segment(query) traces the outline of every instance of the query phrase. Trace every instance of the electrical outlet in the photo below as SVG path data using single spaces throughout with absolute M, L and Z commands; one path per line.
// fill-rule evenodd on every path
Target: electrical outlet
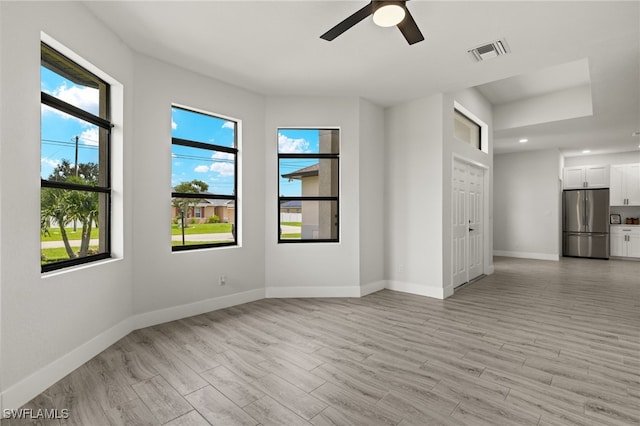
M 227 279 L 225 275 L 220 275 L 219 278 L 219 285 L 222 286 L 226 285 L 226 279 Z

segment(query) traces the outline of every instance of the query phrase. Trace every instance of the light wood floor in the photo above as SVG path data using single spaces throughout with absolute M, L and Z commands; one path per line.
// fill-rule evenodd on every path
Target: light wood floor
M 496 273 L 460 290 L 445 301 L 384 290 L 360 299 L 269 299 L 143 329 L 130 334 L 38 396 L 24 407 L 70 409 L 71 418 L 59 424 L 96 425 L 348 425 L 640 425 L 640 262 L 564 259 L 559 262 L 496 258 Z

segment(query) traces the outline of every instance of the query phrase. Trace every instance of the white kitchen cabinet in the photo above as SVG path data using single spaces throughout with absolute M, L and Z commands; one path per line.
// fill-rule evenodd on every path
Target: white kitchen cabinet
M 640 205 L 640 164 L 627 164 L 623 165 L 611 165 L 610 205 L 614 206 L 635 205 Z
M 612 226 L 610 229 L 610 256 L 623 257 L 631 257 L 640 258 L 640 227 L 636 226 L 634 227 L 621 225 L 623 226 Z
M 610 173 L 608 164 L 607 166 L 597 165 L 599 166 L 586 166 L 568 167 L 563 169 L 563 189 L 569 189 L 598 188 L 608 188 L 609 186 Z

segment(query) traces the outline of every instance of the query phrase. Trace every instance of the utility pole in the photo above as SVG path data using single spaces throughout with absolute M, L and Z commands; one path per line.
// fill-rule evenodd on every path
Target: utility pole
M 76 134 L 75 139 L 75 176 L 77 177 L 79 173 L 78 156 L 79 142 L 79 138 Z

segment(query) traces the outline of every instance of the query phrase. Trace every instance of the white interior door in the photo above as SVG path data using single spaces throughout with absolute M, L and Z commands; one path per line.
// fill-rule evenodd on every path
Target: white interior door
M 472 165 L 468 165 L 468 179 L 469 185 L 468 189 L 469 213 L 468 221 L 469 225 L 468 239 L 469 249 L 468 267 L 469 273 L 468 282 L 484 273 L 483 263 L 484 255 L 484 245 L 483 230 L 484 224 L 483 217 L 484 203 L 483 205 L 484 195 L 483 186 L 484 174 L 483 170 Z
M 484 209 L 484 171 L 480 168 L 455 159 L 453 169 L 452 180 L 452 279 L 454 288 L 472 280 L 484 273 L 484 235 L 483 231 L 484 225 L 483 215 Z
M 452 181 L 452 278 L 454 288 L 468 281 L 467 259 L 468 235 L 468 214 L 467 209 L 468 195 L 467 193 L 468 181 L 467 165 L 456 160 L 453 167 Z

